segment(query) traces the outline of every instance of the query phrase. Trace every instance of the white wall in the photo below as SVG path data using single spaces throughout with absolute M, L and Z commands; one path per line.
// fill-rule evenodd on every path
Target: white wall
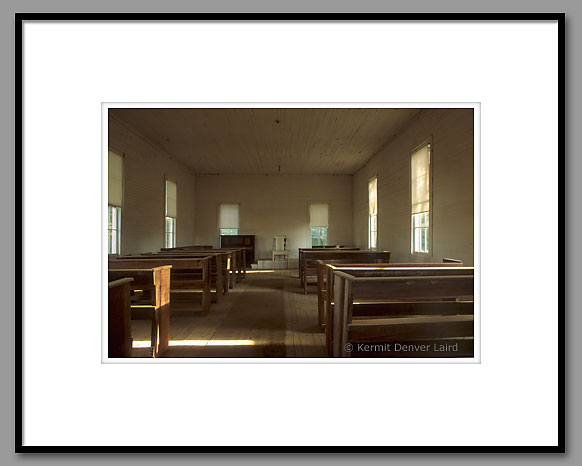
M 195 224 L 195 176 L 183 165 L 174 161 L 164 152 L 120 120 L 110 117 L 109 122 L 109 150 L 124 156 L 122 223 L 122 253 L 127 254 L 152 251 L 158 251 L 163 245 L 164 211 L 164 180 L 166 176 L 177 183 L 177 245 L 193 244 Z
M 109 149 L 124 156 L 124 199 L 122 225 L 122 253 L 156 251 L 163 247 L 164 175 L 177 182 L 178 190 L 177 245 L 208 244 L 219 247 L 217 216 L 219 203 L 240 203 L 240 234 L 256 234 L 256 258 L 270 258 L 273 235 L 287 235 L 291 257 L 297 257 L 297 248 L 310 246 L 308 203 L 313 202 L 328 202 L 330 206 L 328 243 L 367 247 L 367 181 L 378 174 L 378 248 L 392 251 L 392 261 L 410 261 L 410 239 L 409 160 L 410 149 L 432 135 L 433 201 L 433 261 L 441 261 L 443 257 L 460 258 L 468 265 L 473 265 L 473 118 L 471 109 L 428 109 L 423 111 L 362 168 L 353 175 L 195 175 L 184 165 L 176 161 L 133 129 L 115 118 L 109 118 Z
M 310 237 L 308 203 L 325 202 L 330 204 L 329 215 L 328 244 L 352 245 L 352 175 L 197 175 L 196 180 L 196 244 L 219 246 L 218 207 L 220 203 L 240 203 L 240 217 L 239 234 L 256 234 L 256 260 L 271 257 L 273 235 L 287 235 L 287 249 L 291 252 L 290 257 L 297 257 L 299 247 L 310 247 Z
M 392 251 L 391 262 L 415 260 L 410 254 L 410 234 L 409 165 L 410 150 L 432 135 L 432 153 L 433 187 L 432 191 L 433 253 L 430 261 L 440 262 L 444 256 L 461 259 L 467 265 L 474 265 L 473 238 L 474 234 L 473 217 L 473 169 L 474 161 L 473 138 L 473 109 L 425 109 L 415 119 L 353 176 L 354 186 L 354 245 L 362 248 L 367 247 L 368 198 L 367 183 L 371 177 L 378 175 L 378 248 Z

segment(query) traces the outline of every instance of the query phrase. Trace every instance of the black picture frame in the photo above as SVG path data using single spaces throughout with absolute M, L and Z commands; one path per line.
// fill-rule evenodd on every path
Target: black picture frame
M 565 37 L 566 13 L 229 13 L 15 13 L 15 22 L 15 201 L 16 223 L 15 266 L 16 270 L 15 311 L 15 453 L 22 453 L 562 453 L 566 451 L 565 353 L 566 349 L 565 326 L 566 313 L 565 304 L 565 208 L 565 122 L 566 106 L 565 83 Z M 452 21 L 456 22 L 487 21 L 554 21 L 558 23 L 559 42 L 558 83 L 559 119 L 558 123 L 559 211 L 559 307 L 558 321 L 559 341 L 558 406 L 559 418 L 558 445 L 522 446 L 365 446 L 308 446 L 304 445 L 288 446 L 125 446 L 28 446 L 23 444 L 23 298 L 23 166 L 23 123 L 23 25 L 25 21 L 239 21 L 300 21 L 319 22 L 342 21 L 368 21 L 372 22 L 391 21 Z

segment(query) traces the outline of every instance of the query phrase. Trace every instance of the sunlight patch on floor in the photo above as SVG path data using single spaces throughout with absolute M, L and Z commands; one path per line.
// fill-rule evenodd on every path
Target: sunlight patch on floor
M 175 346 L 198 346 L 196 347 L 205 346 L 255 346 L 255 340 L 170 340 L 169 345 L 170 347 Z M 132 347 L 135 348 L 146 348 L 151 346 L 151 340 L 134 340 Z

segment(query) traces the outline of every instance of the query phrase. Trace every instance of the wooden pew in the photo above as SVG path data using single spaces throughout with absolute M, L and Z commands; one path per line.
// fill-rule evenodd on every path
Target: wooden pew
M 346 271 L 358 269 L 384 270 L 396 267 L 456 267 L 464 265 L 460 261 L 450 262 L 446 262 L 443 258 L 443 263 L 396 263 L 388 264 L 366 263 L 350 263 L 345 260 L 317 260 L 317 282 L 318 304 L 318 321 L 321 328 L 325 330 L 326 322 L 326 316 L 332 306 L 333 290 L 333 271 L 338 270 Z
M 474 276 L 472 267 L 427 268 L 424 275 L 401 275 L 415 268 L 403 268 L 380 272 L 362 271 L 369 276 L 357 276 L 352 272 L 334 271 L 334 295 L 332 353 L 334 357 L 350 357 L 353 349 L 359 349 L 358 343 L 405 344 L 427 345 L 427 350 L 415 355 L 419 357 L 443 357 L 445 353 L 437 350 L 434 344 L 444 345 L 461 344 L 462 353 L 446 354 L 450 357 L 469 356 L 473 355 L 473 310 Z M 366 301 L 373 303 L 372 308 L 366 308 L 357 304 Z M 408 355 L 391 353 L 394 358 Z M 373 357 L 378 355 L 371 353 L 364 356 Z
M 246 277 L 246 266 L 247 268 L 245 249 L 243 248 L 220 248 L 220 250 L 230 251 L 234 253 L 232 257 L 233 262 L 233 266 L 231 268 L 232 279 L 232 283 L 239 282 Z
M 310 277 L 317 277 L 318 271 L 318 260 L 344 261 L 348 263 L 388 263 L 390 259 L 390 251 L 362 250 L 342 250 L 338 249 L 332 250 L 312 250 L 304 251 L 303 266 L 303 282 L 304 294 L 307 293 L 308 282 Z
M 314 246 L 311 248 L 298 248 L 298 260 L 299 274 L 299 278 L 301 282 L 301 287 L 305 286 L 304 285 L 304 252 L 314 250 L 335 250 L 340 249 L 344 251 L 355 250 L 360 250 L 360 248 L 348 246 L 350 247 L 339 245 L 334 245 L 332 246 Z
M 233 268 L 236 267 L 236 253 L 233 251 L 218 249 L 185 249 L 174 253 L 166 252 L 162 252 L 162 254 L 175 254 L 193 257 L 207 255 L 209 256 L 220 255 L 220 259 L 222 272 L 222 277 L 221 281 L 223 294 L 227 294 L 229 289 L 233 288 L 235 280 L 234 279 Z
M 109 269 L 136 269 L 151 268 L 169 265 L 172 266 L 171 273 L 170 292 L 191 291 L 202 290 L 202 308 L 203 312 L 209 312 L 211 300 L 210 273 L 210 257 L 188 258 L 154 257 L 132 256 L 122 256 L 117 259 L 113 259 L 109 261 Z
M 245 249 L 243 248 L 225 248 L 226 250 L 230 250 L 235 251 L 236 255 L 235 254 L 235 259 L 234 268 L 232 269 L 233 279 L 233 284 L 235 278 L 237 282 L 239 282 L 246 277 L 246 269 L 247 267 Z
M 245 278 L 246 278 L 246 269 L 247 265 L 246 260 L 245 248 L 221 248 L 217 250 L 224 251 L 229 251 L 233 252 L 232 261 L 233 259 L 233 265 L 231 268 L 232 279 L 232 283 L 239 282 Z
M 359 250 L 359 248 L 346 247 L 341 245 L 331 245 L 327 246 L 313 246 L 310 248 L 298 248 L 298 273 L 302 288 L 304 283 L 303 280 L 303 255 L 304 251 L 308 250 L 319 249 L 327 249 L 325 250 L 334 249 L 357 250 Z
M 333 300 L 335 295 L 334 272 L 341 271 L 354 276 L 365 277 L 408 276 L 455 275 L 459 274 L 462 275 L 473 274 L 473 268 L 462 268 L 458 264 L 446 263 L 395 263 L 391 264 L 347 264 L 344 266 L 339 266 L 331 264 L 325 264 L 326 270 L 326 279 L 329 284 L 324 295 L 325 302 L 323 318 L 324 322 L 322 326 L 325 330 L 326 334 L 326 344 L 330 355 L 332 351 L 332 346 L 331 346 L 334 316 L 334 304 Z M 381 302 L 369 302 L 363 301 L 355 305 L 355 315 L 361 316 L 376 312 L 375 309 L 379 307 L 383 309 L 385 305 Z
M 130 305 L 130 285 L 133 280 L 132 278 L 123 278 L 108 283 L 108 358 L 114 358 L 131 357 L 131 349 L 132 345 L 131 334 L 131 325 L 130 316 L 131 312 Z
M 162 248 L 161 252 L 186 252 L 190 251 L 203 252 L 229 251 L 233 252 L 231 260 L 231 276 L 230 287 L 233 288 L 235 281 L 239 282 L 246 277 L 246 256 L 244 252 L 244 248 L 212 248 L 212 246 L 183 246 L 175 248 Z
M 226 248 L 192 249 L 188 249 L 191 247 L 184 247 L 183 251 L 187 251 L 206 252 L 210 253 L 219 251 L 231 253 L 231 289 L 237 281 L 239 282 L 246 277 L 246 257 L 244 248 Z
M 178 251 L 174 252 L 166 251 L 162 251 L 158 253 L 142 253 L 139 257 L 155 257 L 178 258 L 187 258 L 210 257 L 210 280 L 211 286 L 215 291 L 213 296 L 214 302 L 219 303 L 221 295 L 228 293 L 229 281 L 230 253 L 215 250 L 215 252 L 211 253 L 195 251 Z
M 109 281 L 129 277 L 133 279 L 130 288 L 132 293 L 131 306 L 131 320 L 147 320 L 151 322 L 151 345 L 153 357 L 161 357 L 168 350 L 170 330 L 170 272 L 171 266 L 165 266 L 148 269 L 117 269 L 109 270 Z
M 190 246 L 185 246 L 170 248 L 161 248 L 161 251 L 168 251 L 173 252 L 179 250 L 187 250 L 208 249 L 213 249 L 213 246 L 209 245 L 192 245 Z

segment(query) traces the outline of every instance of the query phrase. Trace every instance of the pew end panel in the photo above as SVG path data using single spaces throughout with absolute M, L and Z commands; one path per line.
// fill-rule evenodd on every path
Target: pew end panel
M 161 266 L 148 269 L 109 269 L 109 279 L 127 276 L 133 278 L 131 290 L 134 295 L 131 304 L 131 320 L 146 320 L 151 321 L 151 345 L 153 357 L 162 357 L 168 349 L 169 345 L 170 323 L 170 276 L 171 266 Z M 142 299 L 138 299 L 141 294 Z M 143 293 L 137 294 L 138 291 Z
M 108 283 L 108 358 L 122 358 L 131 357 L 131 349 L 132 345 L 131 332 L 130 286 L 133 279 L 129 277 L 113 280 Z

